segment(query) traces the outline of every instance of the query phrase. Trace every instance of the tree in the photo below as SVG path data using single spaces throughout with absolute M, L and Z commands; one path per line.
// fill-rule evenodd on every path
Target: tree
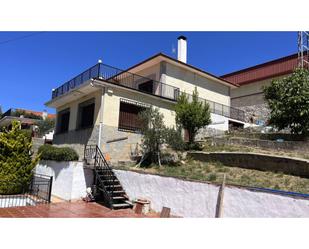
M 41 120 L 36 122 L 36 124 L 39 128 L 39 132 L 40 136 L 44 135 L 48 132 L 54 129 L 55 127 L 55 119 L 47 118 L 45 120 Z
M 19 192 L 21 187 L 27 185 L 30 181 L 32 177 L 32 170 L 36 165 L 39 159 L 39 155 L 32 159 L 31 153 L 30 153 L 32 145 L 31 140 L 21 131 L 20 122 L 16 121 L 12 121 L 12 129 L 0 132 L 0 193 L 11 194 Z M 21 185 L 14 185 L 14 183 L 18 183 Z
M 193 144 L 196 135 L 199 129 L 210 124 L 211 123 L 210 112 L 209 104 L 207 102 L 199 101 L 197 89 L 195 87 L 192 97 L 192 101 L 189 101 L 188 96 L 184 93 L 181 94 L 175 107 L 176 117 L 176 123 L 180 125 L 188 131 L 189 139 L 189 144 Z
M 165 134 L 165 130 L 166 128 L 163 121 L 164 116 L 160 113 L 158 108 L 151 107 L 146 109 L 139 114 L 139 118 L 142 124 L 141 134 L 143 134 L 142 143 L 143 155 L 141 160 L 138 165 L 145 164 L 158 163 L 161 167 L 160 155 L 161 147 L 165 140 L 164 138 Z
M 269 86 L 264 87 L 264 96 L 267 103 L 270 109 L 270 116 L 269 123 L 274 126 L 281 130 L 286 128 L 290 129 L 292 133 L 298 134 L 309 135 L 309 71 L 305 69 L 298 68 L 289 76 L 282 79 L 273 80 Z

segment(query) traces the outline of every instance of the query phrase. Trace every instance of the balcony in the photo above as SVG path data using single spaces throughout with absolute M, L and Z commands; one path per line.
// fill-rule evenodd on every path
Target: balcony
M 122 70 L 102 63 L 99 63 L 94 66 L 83 72 L 77 76 L 52 91 L 52 99 L 57 98 L 67 93 L 88 81 L 92 79 L 102 80 L 111 84 L 118 85 L 130 89 L 137 90 L 137 91 L 156 96 L 169 100 L 176 101 L 181 93 L 182 93 L 179 88 L 145 77 Z M 199 98 L 201 101 L 209 103 L 211 112 L 220 115 L 237 120 L 244 121 L 245 116 L 243 111 L 238 109 L 215 102 L 201 98 Z M 190 101 L 192 95 L 188 94 Z
M 52 92 L 52 99 L 53 99 L 69 92 L 73 89 L 81 85 L 85 82 L 91 79 L 96 79 L 103 80 L 109 83 L 120 85 L 127 88 L 132 89 L 138 90 L 138 91 L 157 96 L 171 100 L 176 100 L 179 95 L 179 88 L 156 81 L 142 76 L 118 69 L 117 68 L 100 63 L 99 63 L 85 71 L 59 87 Z

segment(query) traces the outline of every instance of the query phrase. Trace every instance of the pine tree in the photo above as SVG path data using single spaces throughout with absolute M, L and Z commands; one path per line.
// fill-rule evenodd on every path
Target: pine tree
M 195 88 L 192 97 L 192 101 L 189 101 L 188 96 L 184 93 L 181 94 L 175 107 L 176 117 L 176 122 L 182 127 L 188 131 L 189 139 L 189 144 L 193 144 L 196 135 L 199 129 L 208 125 L 211 123 L 210 110 L 209 105 L 206 101 L 204 102 L 199 100 L 197 88 Z
M 19 192 L 23 186 L 29 184 L 32 177 L 32 170 L 36 165 L 39 159 L 39 155 L 33 159 L 31 155 L 31 151 L 32 143 L 31 141 L 24 132 L 22 132 L 20 124 L 18 121 L 13 121 L 11 129 L 0 132 L 0 194 L 14 194 Z

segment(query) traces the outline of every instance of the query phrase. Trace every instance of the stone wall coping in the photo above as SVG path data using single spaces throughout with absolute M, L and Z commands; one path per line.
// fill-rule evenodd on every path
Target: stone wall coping
M 287 143 L 304 144 L 308 143 L 308 141 L 293 141 L 285 140 L 281 142 L 279 142 L 275 140 L 260 139 L 256 138 L 251 138 L 239 136 L 230 136 L 232 137 L 226 136 L 217 136 L 216 139 L 220 139 L 235 140 L 248 140 L 253 141 L 270 142 L 280 144 Z
M 84 161 L 83 160 L 71 161 L 62 161 L 48 160 L 41 160 L 37 163 L 41 164 L 45 162 L 49 162 L 60 163 L 83 163 Z
M 287 159 L 291 160 L 300 161 L 304 162 L 309 163 L 309 161 L 308 159 L 293 157 L 286 156 L 274 155 L 267 154 L 263 153 L 249 152 L 213 152 L 195 151 L 192 151 L 188 152 L 188 155 L 191 154 L 203 154 L 207 155 L 216 154 L 220 154 L 227 155 L 231 154 L 238 155 L 236 154 L 243 155 L 251 155 L 262 156 L 272 158 L 276 158 Z
M 199 180 L 189 179 L 183 177 L 177 176 L 169 176 L 162 174 L 158 173 L 146 172 L 135 169 L 119 169 L 114 167 L 113 170 L 126 171 L 132 172 L 145 175 L 149 175 L 162 177 L 167 178 L 171 178 L 179 180 L 191 182 L 198 183 L 209 184 L 218 186 L 222 186 L 221 185 L 220 183 L 216 183 L 212 182 Z

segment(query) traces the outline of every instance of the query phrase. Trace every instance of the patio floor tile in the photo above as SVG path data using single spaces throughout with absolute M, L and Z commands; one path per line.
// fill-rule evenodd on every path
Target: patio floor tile
M 123 218 L 128 217 L 126 218 L 134 217 L 138 218 L 155 217 L 159 217 L 159 214 L 139 215 L 134 213 L 132 209 L 112 210 L 105 207 L 97 203 L 87 203 L 80 201 L 76 202 L 67 202 L 47 204 L 43 205 L 31 206 L 18 207 L 4 208 L 0 208 L 0 217 L 3 218 Z

